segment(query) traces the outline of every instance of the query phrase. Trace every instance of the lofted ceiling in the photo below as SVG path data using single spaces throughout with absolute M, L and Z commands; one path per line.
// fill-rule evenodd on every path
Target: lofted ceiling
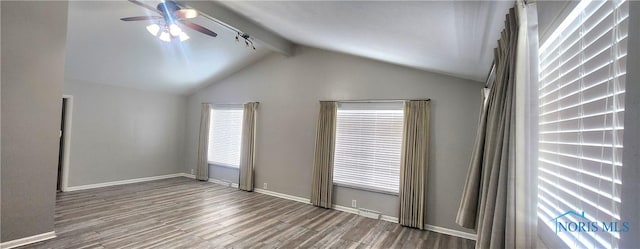
M 345 53 L 478 81 L 484 81 L 493 58 L 493 49 L 504 25 L 505 14 L 514 3 L 510 1 L 428 1 L 408 2 L 386 1 L 267 1 L 189 2 L 209 9 L 207 14 L 216 18 L 221 17 L 236 20 L 238 25 L 266 38 L 267 44 L 257 40 L 255 51 L 235 42 L 235 33 L 204 17 L 198 17 L 192 21 L 219 33 L 216 39 L 185 29 L 191 39 L 182 43 L 165 43 L 147 33 L 145 28 L 149 21 L 125 22 L 118 19 L 124 17 L 156 14 L 124 0 L 116 1 L 69 1 L 66 72 L 66 79 L 183 94 L 190 94 L 251 64 L 273 51 L 282 52 L 289 42 Z M 152 6 L 157 5 L 158 1 L 143 1 Z
M 493 58 L 493 51 L 504 25 L 505 16 L 510 8 L 514 6 L 514 1 L 412 1 L 408 2 L 388 1 L 225 1 L 221 4 L 295 43 L 346 53 L 478 81 L 485 81 Z
M 181 94 L 189 94 L 256 61 L 271 52 L 258 42 L 255 50 L 248 49 L 242 44 L 235 43 L 235 33 L 203 17 L 198 17 L 192 21 L 218 33 L 218 37 L 213 38 L 185 28 L 185 32 L 190 36 L 190 40 L 177 44 L 163 42 L 146 31 L 149 21 L 125 22 L 118 19 L 125 17 L 147 15 L 157 15 L 126 1 L 70 1 L 68 15 L 67 55 L 65 69 L 66 79 L 120 86 Z M 159 1 L 144 1 L 149 5 L 156 6 Z

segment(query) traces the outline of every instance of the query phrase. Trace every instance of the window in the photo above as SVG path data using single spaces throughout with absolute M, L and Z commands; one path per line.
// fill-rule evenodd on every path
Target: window
M 395 103 L 340 103 L 337 112 L 336 142 L 334 164 L 334 183 L 349 186 L 395 193 L 399 192 L 399 179 L 402 139 L 403 133 L 403 105 L 400 101 Z
M 628 3 L 624 1 L 581 1 L 539 50 L 539 173 L 538 214 L 544 227 L 548 227 L 569 247 L 592 248 L 617 248 L 620 234 L 604 227 L 602 222 L 622 224 L 620 217 L 621 196 L 622 138 L 623 130 L 628 18 Z M 573 232 L 558 226 L 572 223 L 594 221 L 599 231 Z M 561 216 L 570 211 L 576 212 L 569 215 Z
M 241 106 L 214 106 L 211 114 L 209 140 L 208 160 L 210 164 L 232 167 L 239 167 L 241 143 L 242 126 L 243 118 L 243 110 Z

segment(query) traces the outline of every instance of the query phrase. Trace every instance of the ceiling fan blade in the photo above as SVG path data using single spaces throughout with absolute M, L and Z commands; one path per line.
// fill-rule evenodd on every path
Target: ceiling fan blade
M 154 12 L 162 15 L 163 13 L 156 8 L 145 4 L 139 1 L 135 0 L 129 0 L 129 2 L 130 2 L 137 5 L 147 9 Z
M 188 21 L 182 20 L 181 19 L 180 23 L 194 30 L 202 33 L 213 37 L 217 37 L 217 33 L 214 32 L 202 26 Z
M 157 16 L 137 16 L 135 17 L 128 17 L 122 18 L 119 20 L 126 21 L 135 21 L 152 20 L 156 20 L 163 19 L 163 17 Z
M 189 19 L 194 18 L 198 16 L 198 12 L 196 10 L 192 9 L 179 9 L 181 10 L 177 10 L 174 12 L 174 16 L 180 19 Z

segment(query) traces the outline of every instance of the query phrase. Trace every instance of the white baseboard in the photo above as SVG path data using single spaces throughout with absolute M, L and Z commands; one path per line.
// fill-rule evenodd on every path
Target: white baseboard
M 392 222 L 393 223 L 399 223 L 399 221 L 398 217 L 391 216 L 387 215 L 381 215 L 380 219 L 384 221 Z
M 182 177 L 186 177 L 188 178 L 195 179 L 195 175 L 186 173 L 180 173 Z
M 431 225 L 425 224 L 425 230 L 433 231 L 436 232 L 453 236 L 458 237 L 459 237 L 471 240 L 476 240 L 477 237 L 476 234 L 469 233 L 447 228 Z
M 208 182 L 210 182 L 222 185 L 229 187 L 238 188 L 238 184 L 237 183 L 233 183 L 228 181 L 216 179 L 210 178 L 209 177 Z
M 463 238 L 472 240 L 476 240 L 476 235 L 474 234 L 437 226 L 425 224 L 425 230 L 427 230 L 449 235 Z M 258 188 L 254 188 L 254 192 L 268 195 L 299 202 L 307 204 L 310 204 L 310 199 L 276 192 Z M 339 211 L 360 215 L 360 211 L 356 208 L 348 207 L 334 204 L 332 205 L 332 209 Z M 391 216 L 385 215 L 381 215 L 380 220 L 388 221 L 389 222 L 398 223 L 399 221 L 398 217 Z M 208 181 L 216 183 L 229 186 L 227 182 L 214 179 Z
M 311 204 L 310 199 L 305 198 L 291 195 L 280 193 L 263 189 L 258 188 L 254 188 L 254 192 L 260 193 L 281 198 L 295 201 L 307 204 Z
M 381 219 L 381 213 L 377 211 L 364 209 L 359 209 L 359 215 L 362 216 L 374 219 Z
M 51 239 L 56 237 L 56 235 L 55 231 L 51 231 L 51 232 L 44 233 L 31 236 L 14 240 L 9 241 L 0 243 L 0 248 L 3 249 L 7 249 L 14 248 L 34 243 Z
M 332 209 L 340 211 L 354 214 L 358 214 L 358 210 L 355 208 L 348 207 L 334 204 L 332 205 Z
M 127 184 L 143 182 L 163 179 L 179 177 L 189 177 L 184 173 L 177 173 L 173 174 L 164 175 L 156 176 L 139 178 L 124 180 L 108 182 L 93 184 L 67 187 L 66 191 L 74 191 L 90 189 L 103 187 L 120 185 Z

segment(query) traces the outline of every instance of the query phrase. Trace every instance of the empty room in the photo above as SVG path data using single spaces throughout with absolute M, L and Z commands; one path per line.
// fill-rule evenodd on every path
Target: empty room
M 211 0 L 0 1 L 1 56 L 0 89 L 0 248 L 287 248 L 640 248 L 640 83 L 640 2 L 628 0 L 592 1 L 217 1 Z

